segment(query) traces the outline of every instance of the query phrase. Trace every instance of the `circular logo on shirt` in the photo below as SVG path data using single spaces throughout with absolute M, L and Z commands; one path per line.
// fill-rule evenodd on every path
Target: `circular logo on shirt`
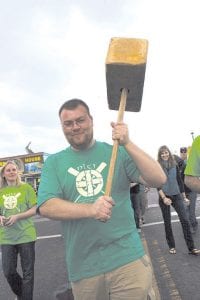
M 10 195 L 3 195 L 4 203 L 4 207 L 7 209 L 12 209 L 16 207 L 17 205 L 17 200 L 21 193 L 16 193 L 18 194 Z

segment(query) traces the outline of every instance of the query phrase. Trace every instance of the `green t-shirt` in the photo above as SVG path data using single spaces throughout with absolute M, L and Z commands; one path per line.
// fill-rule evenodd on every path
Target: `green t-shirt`
M 36 195 L 34 190 L 29 184 L 23 183 L 18 186 L 8 186 L 0 189 L 0 214 L 8 217 L 12 215 L 21 213 L 26 211 L 35 205 L 36 205 Z M 36 240 L 36 232 L 34 224 L 32 218 L 25 219 L 19 220 L 11 226 L 0 226 L 0 244 L 7 244 L 12 245 L 30 242 Z
M 130 198 L 130 182 L 137 182 L 139 177 L 139 172 L 136 166 L 123 147 L 119 147 L 113 181 L 112 196 L 115 202 L 115 206 L 113 207 L 111 219 L 105 223 L 92 219 L 67 220 L 62 222 L 66 249 L 66 260 L 70 280 L 75 281 L 107 272 L 137 259 L 144 255 L 144 249 L 136 228 Z M 38 194 L 38 206 L 49 199 L 57 197 L 78 203 L 92 203 L 100 196 L 104 194 L 110 159 L 112 150 L 112 146 L 105 143 L 97 142 L 90 149 L 83 151 L 75 151 L 70 147 L 56 154 L 49 156 L 43 167 L 41 179 Z
M 184 173 L 186 174 L 184 175 L 189 175 L 197 177 L 200 177 L 200 136 L 197 136 L 193 142 L 187 162 L 186 168 Z

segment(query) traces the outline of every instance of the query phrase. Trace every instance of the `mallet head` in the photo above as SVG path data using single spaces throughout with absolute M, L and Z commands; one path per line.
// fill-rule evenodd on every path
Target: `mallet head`
M 126 111 L 131 111 L 136 112 L 140 111 L 142 98 L 145 75 L 147 55 L 148 45 L 148 41 L 144 39 L 126 38 L 112 38 L 110 42 L 106 60 L 106 72 L 107 94 L 108 104 L 110 109 L 115 110 L 119 109 L 120 98 L 122 89 L 125 88 L 128 90 L 128 93 L 126 105 Z

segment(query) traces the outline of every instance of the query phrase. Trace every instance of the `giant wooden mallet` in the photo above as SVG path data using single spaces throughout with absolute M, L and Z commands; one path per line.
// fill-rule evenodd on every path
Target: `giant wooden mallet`
M 145 75 L 148 46 L 148 41 L 144 39 L 126 38 L 112 38 L 110 42 L 106 62 L 106 73 L 107 93 L 108 105 L 111 110 L 118 110 L 117 122 L 123 121 L 124 111 L 129 111 L 136 112 L 140 111 L 142 98 Z M 114 141 L 106 185 L 105 194 L 109 196 L 111 193 L 112 183 L 118 148 L 118 141 Z

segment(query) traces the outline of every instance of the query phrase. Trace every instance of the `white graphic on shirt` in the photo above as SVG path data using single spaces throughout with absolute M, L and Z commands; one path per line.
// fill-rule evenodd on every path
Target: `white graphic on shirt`
M 3 195 L 4 203 L 4 207 L 7 209 L 12 209 L 17 207 L 17 201 L 18 197 L 22 194 L 20 193 L 15 194 Z
M 100 192 L 103 186 L 103 178 L 101 174 L 102 170 L 106 167 L 106 163 L 103 163 L 103 162 L 95 169 L 97 170 L 83 170 L 79 172 L 75 169 L 71 167 L 71 168 L 68 169 L 68 172 L 76 177 L 76 187 L 78 191 L 81 196 L 88 197 L 96 195 Z

